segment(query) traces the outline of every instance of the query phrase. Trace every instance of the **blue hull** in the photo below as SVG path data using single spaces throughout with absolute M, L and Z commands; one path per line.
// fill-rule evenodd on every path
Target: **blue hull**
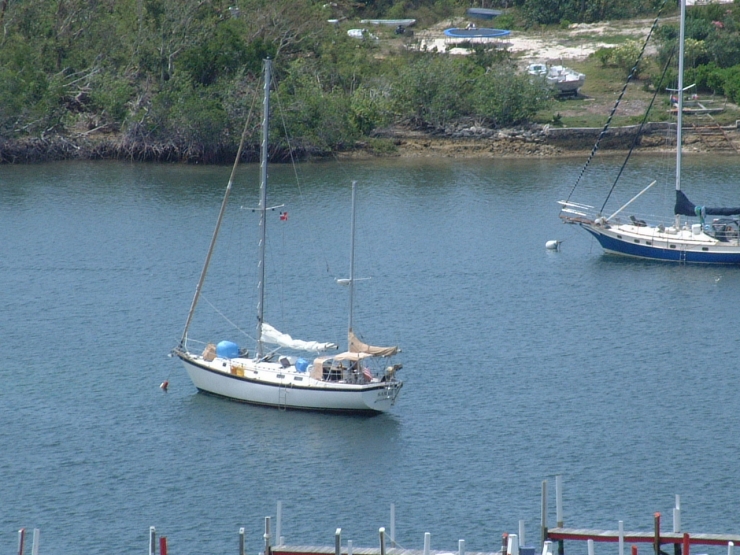
M 597 239 L 604 250 L 612 253 L 644 259 L 673 262 L 687 263 L 720 264 L 733 264 L 740 265 L 740 253 L 737 249 L 731 252 L 693 251 L 656 247 L 643 244 L 637 244 L 602 234 L 588 226 L 582 226 Z

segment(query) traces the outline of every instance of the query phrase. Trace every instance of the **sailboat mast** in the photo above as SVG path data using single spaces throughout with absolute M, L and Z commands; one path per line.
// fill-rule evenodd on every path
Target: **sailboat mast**
M 678 70 L 677 128 L 676 133 L 676 190 L 681 191 L 681 171 L 682 149 L 682 127 L 684 84 L 684 57 L 686 2 L 685 0 L 680 0 L 680 26 L 679 47 Z
M 268 57 L 264 63 L 264 88 L 263 111 L 261 157 L 260 178 L 260 198 L 259 202 L 260 220 L 260 233 L 259 252 L 258 283 L 257 330 L 257 359 L 263 356 L 262 330 L 264 313 L 265 281 L 266 224 L 267 198 L 267 169 L 268 155 L 269 99 L 271 76 L 271 61 Z
M 356 181 L 352 181 L 351 210 L 351 236 L 350 257 L 349 280 L 349 317 L 348 328 L 349 332 L 352 332 L 353 326 L 353 308 L 354 304 L 353 300 L 354 292 L 354 258 L 355 236 L 355 216 L 356 210 L 355 206 L 356 190 Z

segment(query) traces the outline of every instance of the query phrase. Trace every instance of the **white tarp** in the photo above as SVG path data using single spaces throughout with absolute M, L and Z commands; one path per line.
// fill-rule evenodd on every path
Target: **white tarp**
M 331 349 L 337 349 L 339 345 L 332 343 L 324 343 L 313 341 L 306 341 L 294 339 L 289 335 L 280 332 L 267 323 L 263 323 L 262 328 L 262 334 L 261 341 L 270 344 L 293 349 L 311 352 L 319 352 Z

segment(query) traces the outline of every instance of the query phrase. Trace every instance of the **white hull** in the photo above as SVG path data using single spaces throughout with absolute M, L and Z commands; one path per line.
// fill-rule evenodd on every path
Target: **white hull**
M 229 359 L 217 357 L 211 362 L 204 360 L 202 356 L 178 350 L 175 354 L 183 361 L 186 370 L 197 390 L 238 401 L 281 408 L 337 412 L 386 412 L 393 406 L 403 384 L 395 380 L 384 382 L 377 379 L 365 384 L 318 380 L 310 377 L 307 372 L 299 372 L 292 366 L 286 368 L 275 362 L 257 362 L 252 359 L 239 358 Z
M 544 78 L 548 85 L 562 94 L 576 94 L 579 88 L 584 85 L 586 76 L 584 74 L 563 66 L 548 66 L 542 62 L 528 65 L 528 74 Z

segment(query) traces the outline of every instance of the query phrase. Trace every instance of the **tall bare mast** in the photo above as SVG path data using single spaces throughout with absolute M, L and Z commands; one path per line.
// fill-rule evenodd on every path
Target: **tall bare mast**
M 684 92 L 684 58 L 685 22 L 686 4 L 685 0 L 680 0 L 680 23 L 679 44 L 677 102 L 676 137 L 676 155 L 675 188 L 677 192 L 681 190 L 682 139 L 682 124 Z M 675 227 L 680 229 L 680 214 L 675 214 Z
M 351 211 L 351 240 L 350 257 L 349 280 L 349 318 L 348 329 L 351 333 L 353 329 L 353 309 L 354 303 L 353 299 L 354 293 L 354 259 L 355 237 L 355 212 L 356 214 L 355 201 L 356 181 L 352 181 Z
M 678 70 L 677 126 L 676 137 L 677 148 L 676 149 L 676 190 L 681 190 L 681 171 L 682 149 L 682 122 L 684 94 L 684 60 L 685 50 L 684 46 L 685 38 L 685 24 L 686 4 L 685 0 L 680 0 L 680 28 L 679 47 Z
M 262 329 L 264 314 L 265 278 L 266 225 L 267 199 L 267 174 L 269 130 L 269 100 L 271 76 L 271 61 L 268 57 L 264 63 L 264 88 L 263 111 L 261 156 L 260 181 L 260 197 L 258 210 L 260 211 L 260 233 L 259 252 L 258 285 L 257 328 L 257 359 L 263 357 Z

